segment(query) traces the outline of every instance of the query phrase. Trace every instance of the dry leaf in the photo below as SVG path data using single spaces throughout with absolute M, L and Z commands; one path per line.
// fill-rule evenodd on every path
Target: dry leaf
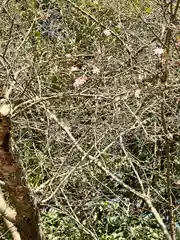
M 81 76 L 83 77 L 77 77 L 79 78 L 75 79 L 75 81 L 73 85 L 75 88 L 78 88 L 82 85 L 87 81 L 87 77 L 85 76 Z

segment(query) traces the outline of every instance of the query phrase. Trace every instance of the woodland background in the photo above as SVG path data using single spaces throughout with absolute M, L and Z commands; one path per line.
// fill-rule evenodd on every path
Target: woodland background
M 13 107 L 12 118 L 12 126 L 13 148 L 17 151 L 27 175 L 28 182 L 34 198 L 39 203 L 40 217 L 40 227 L 46 240 L 66 239 L 71 240 L 91 239 L 108 240 L 144 239 L 155 240 L 168 239 L 167 230 L 173 239 L 180 239 L 179 231 L 180 225 L 180 131 L 180 13 L 178 7 L 179 1 L 153 0 L 52 0 L 7 0 L 0 3 L 0 83 L 2 91 L 4 87 L 12 86 L 10 100 Z M 1 239 L 13 239 L 1 218 Z

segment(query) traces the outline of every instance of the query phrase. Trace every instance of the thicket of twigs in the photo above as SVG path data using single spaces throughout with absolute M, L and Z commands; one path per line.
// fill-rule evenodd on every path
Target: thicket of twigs
M 0 27 L 1 41 L 0 64 L 0 82 L 3 94 L 4 88 L 11 88 L 10 100 L 13 106 L 12 118 L 13 124 L 13 146 L 19 154 L 27 175 L 32 192 L 39 205 L 41 218 L 41 227 L 46 239 L 148 239 L 178 239 L 179 223 L 180 145 L 179 120 L 180 98 L 180 36 L 179 1 L 133 1 L 104 0 L 94 1 L 83 0 L 35 1 L 12 1 L 1 2 L 0 11 Z M 5 232 L 1 239 L 8 239 Z

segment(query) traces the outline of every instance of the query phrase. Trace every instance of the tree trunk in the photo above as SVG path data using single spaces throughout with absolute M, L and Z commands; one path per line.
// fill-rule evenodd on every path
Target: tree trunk
M 12 153 L 10 142 L 10 133 L 11 123 L 9 117 L 1 117 L 0 120 L 0 177 L 4 181 L 12 203 L 17 213 L 16 222 L 15 224 L 20 234 L 22 240 L 40 240 L 41 238 L 38 223 L 38 210 L 31 195 L 30 190 L 27 184 L 25 174 L 21 165 L 17 158 Z

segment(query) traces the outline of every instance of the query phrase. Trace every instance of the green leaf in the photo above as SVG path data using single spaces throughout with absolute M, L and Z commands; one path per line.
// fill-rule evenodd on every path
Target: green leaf
M 149 7 L 145 9 L 145 11 L 148 15 L 149 14 L 152 12 L 152 8 L 150 7 Z
M 38 31 L 37 31 L 33 34 L 37 37 L 41 37 L 41 33 Z

